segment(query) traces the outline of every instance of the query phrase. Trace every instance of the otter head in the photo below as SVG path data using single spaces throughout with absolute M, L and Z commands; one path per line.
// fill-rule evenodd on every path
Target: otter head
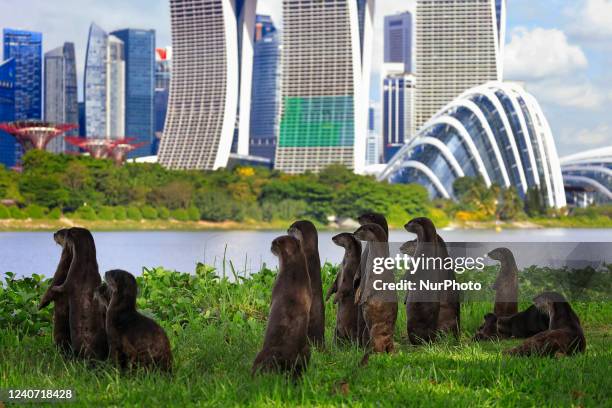
M 388 224 L 386 219 L 384 215 L 379 213 L 373 212 L 366 212 L 358 217 L 358 221 L 360 225 L 372 224 L 376 224 L 382 227 L 386 234 L 388 235 Z
M 434 225 L 432 221 L 425 217 L 419 217 L 413 219 L 407 223 L 404 227 L 407 231 L 413 233 L 417 235 L 417 239 L 422 242 L 437 243 L 438 239 L 436 230 Z
M 347 233 L 341 233 L 332 237 L 332 241 L 337 245 L 347 249 L 351 247 L 355 242 L 355 238 L 353 234 Z
M 386 241 L 386 235 L 382 227 L 376 224 L 364 224 L 354 232 L 353 235 L 356 239 L 363 241 L 371 241 L 382 242 Z
M 275 255 L 280 258 L 286 256 L 290 257 L 301 252 L 301 246 L 300 241 L 296 238 L 289 235 L 285 235 L 277 238 L 272 241 L 271 252 Z
M 293 237 L 298 240 L 299 240 L 303 247 L 312 248 L 317 248 L 318 245 L 317 232 L 316 228 L 312 222 L 305 220 L 295 221 L 287 230 L 288 235 Z
M 135 277 L 127 271 L 121 270 L 110 270 L 105 273 L 105 279 L 110 297 L 112 298 L 118 295 L 122 297 L 133 298 L 135 300 L 137 293 L 137 285 Z
M 507 257 L 513 257 L 512 253 L 509 249 L 504 247 L 494 249 L 487 254 L 488 257 L 494 260 L 501 261 L 502 261 L 509 258 Z
M 474 337 L 474 340 L 486 340 L 496 336 L 497 334 L 497 320 L 498 320 L 496 315 L 492 313 L 487 313 L 484 317 L 484 322 L 479 328 L 477 332 Z
M 544 292 L 533 298 L 533 302 L 536 307 L 542 312 L 547 314 L 551 316 L 554 310 L 555 303 L 567 303 L 567 300 L 560 294 L 556 292 Z
M 64 248 L 70 248 L 73 252 L 78 254 L 87 259 L 96 259 L 95 243 L 91 232 L 85 228 L 73 227 L 74 228 L 64 229 L 59 231 L 54 234 L 54 240 Z
M 69 229 L 61 229 L 54 233 L 53 237 L 55 242 L 63 248 L 65 247 L 66 243 L 66 239 L 69 233 Z

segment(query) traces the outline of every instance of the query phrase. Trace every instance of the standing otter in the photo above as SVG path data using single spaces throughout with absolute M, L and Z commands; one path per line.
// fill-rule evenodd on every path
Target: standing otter
M 498 317 L 504 317 L 513 315 L 518 313 L 518 270 L 515 259 L 512 252 L 507 248 L 502 247 L 495 249 L 488 253 L 489 258 L 500 261 L 501 267 L 497 278 L 492 288 L 496 291 L 494 310 L 493 313 Z
M 122 369 L 139 366 L 146 368 L 158 368 L 164 371 L 172 371 L 172 355 L 169 340 L 164 330 L 153 320 L 141 314 L 136 310 L 137 282 L 133 275 L 123 270 L 112 270 L 105 273 L 105 278 L 110 296 L 110 300 L 106 314 L 106 325 L 111 359 L 119 365 Z
M 338 304 L 335 334 L 336 339 L 343 339 L 360 342 L 363 340 L 358 325 L 358 315 L 359 311 L 358 306 L 355 301 L 355 290 L 353 286 L 354 275 L 359 273 L 361 257 L 361 243 L 352 234 L 346 233 L 342 233 L 332 237 L 333 243 L 346 249 L 343 259 L 341 268 L 332 286 L 328 291 L 326 301 L 335 293 L 334 303 Z
M 325 308 L 324 304 L 321 274 L 321 267 L 318 246 L 318 236 L 316 228 L 310 221 L 303 220 L 294 222 L 288 229 L 288 235 L 292 236 L 300 241 L 301 247 L 306 259 L 311 284 L 312 296 L 312 303 L 310 311 L 310 318 L 308 332 L 308 337 L 311 342 L 318 346 L 324 346 L 325 320 Z
M 540 310 L 548 314 L 550 319 L 550 324 L 548 330 L 539 333 L 529 338 L 521 345 L 508 350 L 504 351 L 505 354 L 518 356 L 541 355 L 555 356 L 556 355 L 571 355 L 584 351 L 586 347 L 586 340 L 581 327 L 580 320 L 567 301 L 562 295 L 556 292 L 544 292 L 534 298 L 534 304 Z
M 67 245 L 64 238 L 67 233 L 67 229 L 62 229 L 54 234 L 54 241 L 62 247 L 62 251 L 59 263 L 50 285 L 44 294 L 39 305 L 39 310 L 45 308 L 50 302 L 54 302 L 53 329 L 54 344 L 66 355 L 70 354 L 72 350 L 70 333 L 69 300 L 67 294 L 59 294 L 52 290 L 53 287 L 62 285 L 66 279 L 72 260 L 71 246 Z
M 537 307 L 532 305 L 525 310 L 510 316 L 496 318 L 496 332 L 499 337 L 504 338 L 527 338 L 548 329 L 550 320 L 548 314 Z
M 54 293 L 49 297 L 56 299 L 61 296 L 68 297 L 71 347 L 73 351 L 77 356 L 85 358 L 106 359 L 108 355 L 108 346 L 104 324 L 104 317 L 94 299 L 94 291 L 100 286 L 101 280 L 98 270 L 95 245 L 92 235 L 87 229 L 77 227 L 58 231 L 56 240 L 69 248 L 72 255 L 70 266 L 65 280 L 59 285 L 54 285 L 49 289 Z
M 307 365 L 310 357 L 310 351 L 308 338 L 309 316 L 312 299 L 312 294 L 306 261 L 299 240 L 290 236 L 281 236 L 272 241 L 271 252 L 279 258 L 279 271 L 272 292 L 272 298 L 263 347 L 254 360 L 252 374 L 258 371 L 283 371 L 291 373 L 294 378 L 299 377 Z
M 375 353 L 384 352 L 392 352 L 394 348 L 393 337 L 398 308 L 396 292 L 391 289 L 377 289 L 382 285 L 396 282 L 393 270 L 385 268 L 379 273 L 374 270 L 377 263 L 376 259 L 385 259 L 389 257 L 389 249 L 386 234 L 382 227 L 376 224 L 367 224 L 360 227 L 354 234 L 355 238 L 368 242 L 368 255 L 364 278 L 360 281 L 360 285 L 357 291 L 355 301 L 363 306 L 363 315 L 370 335 L 369 344 L 369 350 L 364 357 L 362 364 L 367 362 L 370 351 Z M 380 286 L 374 283 L 379 280 Z
M 418 291 L 408 291 L 406 298 L 407 324 L 408 335 L 411 343 L 416 344 L 433 340 L 438 332 L 451 332 L 456 338 L 459 334 L 460 320 L 460 310 L 459 293 L 453 290 L 430 293 Z M 439 265 L 439 267 L 429 268 L 419 268 L 414 275 L 417 281 L 426 281 L 441 282 L 455 279 L 454 270 L 444 268 L 444 260 L 449 257 L 445 242 L 437 233 L 433 222 L 424 216 L 412 220 L 405 225 L 406 230 L 417 235 L 417 243 L 414 255 Z M 412 245 L 403 244 L 411 248 Z

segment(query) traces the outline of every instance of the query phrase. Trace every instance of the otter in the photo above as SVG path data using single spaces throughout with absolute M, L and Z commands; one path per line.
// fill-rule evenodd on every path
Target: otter
M 62 247 L 62 251 L 58 265 L 49 287 L 42 297 L 38 309 L 42 309 L 52 302 L 54 302 L 53 321 L 53 336 L 54 342 L 63 354 L 70 355 L 72 351 L 70 332 L 69 311 L 69 300 L 67 295 L 58 293 L 52 290 L 53 287 L 62 285 L 66 279 L 72 260 L 71 246 L 67 245 L 64 238 L 68 232 L 65 228 L 55 233 L 53 237 L 55 242 Z
M 487 313 L 484 317 L 484 322 L 478 329 L 476 333 L 473 338 L 474 342 L 475 341 L 498 339 L 497 324 L 497 316 L 492 313 Z
M 312 296 L 312 303 L 310 311 L 310 318 L 308 332 L 309 341 L 319 347 L 324 345 L 325 323 L 325 309 L 323 295 L 320 258 L 318 248 L 318 236 L 316 228 L 309 220 L 295 221 L 288 229 L 288 235 L 292 236 L 300 241 L 301 247 L 306 259 L 311 284 Z
M 384 284 L 395 283 L 394 271 L 386 268 L 380 273 L 374 273 L 375 258 L 389 258 L 389 251 L 387 236 L 383 228 L 377 224 L 367 224 L 360 227 L 354 234 L 355 238 L 368 242 L 368 255 L 364 278 L 360 281 L 360 285 L 356 292 L 355 301 L 363 306 L 363 315 L 369 334 L 368 350 L 364 356 L 361 364 L 366 364 L 370 353 L 390 352 L 394 350 L 393 336 L 398 310 L 396 291 L 390 289 L 382 290 L 376 288 L 375 281 L 379 280 Z
M 527 338 L 548 329 L 549 325 L 549 318 L 546 313 L 538 309 L 535 305 L 531 305 L 526 310 L 510 316 L 496 318 L 496 328 L 497 336 L 504 338 Z
M 335 293 L 334 302 L 338 304 L 335 334 L 335 338 L 341 340 L 348 340 L 358 342 L 362 342 L 362 331 L 358 325 L 358 306 L 355 301 L 355 290 L 353 286 L 354 275 L 359 273 L 361 252 L 361 243 L 352 234 L 346 233 L 341 233 L 331 238 L 336 245 L 346 248 L 342 263 L 341 269 L 337 275 L 334 283 L 327 293 L 326 300 L 330 298 L 333 293 Z
M 64 296 L 68 298 L 69 318 L 71 348 L 75 355 L 82 358 L 104 360 L 108 355 L 108 346 L 104 324 L 104 316 L 94 299 L 94 292 L 101 283 L 96 256 L 95 244 L 92 235 L 87 229 L 77 227 L 58 231 L 56 241 L 61 242 L 71 250 L 72 258 L 65 280 L 59 285 L 53 285 L 49 290 L 54 293 L 42 300 L 62 298 Z
M 518 270 L 515 259 L 512 252 L 507 248 L 502 247 L 495 249 L 488 253 L 489 258 L 500 261 L 501 267 L 497 278 L 492 287 L 496 292 L 495 299 L 494 309 L 493 313 L 498 317 L 504 317 L 513 315 L 518 313 Z
M 311 280 L 308 275 L 308 270 L 305 257 L 299 240 L 291 236 L 281 236 L 272 241 L 271 252 L 279 258 L 279 271 L 272 292 L 271 306 L 266 329 L 263 347 L 254 360 L 252 371 L 252 376 L 259 371 L 282 371 L 290 374 L 296 380 L 306 368 L 310 357 L 310 350 L 308 336 L 309 316 L 312 300 Z
M 548 329 L 529 338 L 521 345 L 503 352 L 508 355 L 523 356 L 535 355 L 546 356 L 572 355 L 578 353 L 582 353 L 586 348 L 586 340 L 578 317 L 562 294 L 555 292 L 545 292 L 533 298 L 534 304 L 539 310 L 548 314 L 550 321 Z
M 459 293 L 455 291 L 440 291 L 436 293 L 429 293 L 417 290 L 408 292 L 406 296 L 407 326 L 409 340 L 413 345 L 434 340 L 438 333 L 450 332 L 457 338 L 460 330 L 460 310 Z M 442 264 L 449 255 L 444 240 L 438 235 L 432 221 L 425 217 L 411 219 L 405 226 L 406 230 L 417 235 L 417 242 L 414 257 L 420 256 L 426 259 L 442 259 Z M 442 268 L 431 271 L 420 269 L 413 274 L 417 281 L 426 280 L 438 282 L 455 279 L 454 270 Z M 412 244 L 405 243 L 404 247 L 411 248 Z
M 107 286 L 107 293 L 111 295 L 106 314 L 106 325 L 111 359 L 123 369 L 134 368 L 138 366 L 149 369 L 156 368 L 169 373 L 172 369 L 172 355 L 169 341 L 164 329 L 153 320 L 139 313 L 136 308 L 136 301 L 138 288 L 136 280 L 132 274 L 123 270 L 111 270 L 104 273 Z M 104 289 L 98 289 L 99 296 L 105 298 Z

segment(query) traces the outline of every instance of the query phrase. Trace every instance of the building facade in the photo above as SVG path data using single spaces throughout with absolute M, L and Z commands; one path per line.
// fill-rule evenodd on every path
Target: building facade
M 468 90 L 435 114 L 421 129 L 415 138 L 399 150 L 378 178 L 398 183 L 416 183 L 424 185 L 432 198 L 454 198 L 453 183 L 458 177 L 482 177 L 487 187 L 495 183 L 505 188 L 514 187 L 521 197 L 525 197 L 529 189 L 538 189 L 542 196 L 542 201 L 550 207 L 562 208 L 566 205 L 561 169 L 550 127 L 536 99 L 518 85 L 496 81 Z
M 106 69 L 106 132 L 103 136 L 113 139 L 122 139 L 126 134 L 126 77 L 125 54 L 125 46 L 122 40 L 113 35 L 108 35 L 107 40 Z
M 574 154 L 561 158 L 560 160 L 567 201 L 568 205 L 580 207 L 587 207 L 594 204 L 610 204 L 612 201 L 612 147 L 605 147 Z
M 378 135 L 375 130 L 375 110 L 371 106 L 368 110 L 368 131 L 366 147 L 366 166 L 378 164 L 379 160 L 379 139 Z
M 333 163 L 343 164 L 359 173 L 363 172 L 365 165 L 371 59 L 374 0 L 283 0 L 282 92 L 282 101 L 279 136 L 276 151 L 275 168 L 289 173 L 316 172 Z
M 134 143 L 143 143 L 143 145 L 127 154 L 129 158 L 145 156 L 150 155 L 154 138 L 155 130 L 154 102 L 155 84 L 155 30 L 125 29 L 112 32 L 111 34 L 120 39 L 124 45 L 125 75 L 125 128 L 124 135 L 135 139 Z
M 44 54 L 44 119 L 49 122 L 56 123 L 61 123 L 78 124 L 78 107 L 77 78 L 75 52 L 74 43 L 67 42 L 62 46 L 56 48 Z M 59 137 L 52 140 L 47 146 L 47 150 L 57 153 L 63 153 L 66 149 L 66 145 L 63 137 Z M 75 129 L 66 133 L 66 136 L 73 136 L 79 134 L 79 130 Z
M 251 103 L 249 155 L 263 157 L 274 161 L 278 127 L 278 117 L 280 105 L 280 36 L 270 16 L 257 15 L 255 33 Z
M 416 43 L 416 64 L 417 80 L 416 103 L 416 124 L 417 130 L 434 115 L 437 111 L 466 90 L 489 81 L 502 80 L 503 56 L 503 45 L 505 33 L 505 0 L 448 0 L 443 2 L 435 0 L 417 0 Z
M 0 122 L 10 122 L 15 120 L 15 89 L 16 67 L 15 59 L 8 59 L 0 64 Z M 16 165 L 16 163 L 18 145 L 13 137 L 0 129 L 0 165 L 10 168 Z
M 171 47 L 156 48 L 155 75 L 154 113 L 155 131 L 155 136 L 151 150 L 151 155 L 156 155 L 158 151 L 159 145 L 163 132 L 166 118 L 170 88 L 172 65 L 172 54 Z
M 408 73 L 413 73 L 413 22 L 412 13 L 408 12 L 404 12 L 395 15 L 385 16 L 384 21 L 384 63 L 403 64 L 403 72 Z
M 94 137 L 105 137 L 107 134 L 107 68 L 108 36 L 105 31 L 94 23 L 92 23 L 89 31 L 86 55 L 84 77 L 84 87 L 85 117 L 86 129 L 83 135 L 88 135 Z
M 158 156 L 161 164 L 167 168 L 180 169 L 216 169 L 227 165 L 233 140 L 236 134 L 236 149 L 239 154 L 248 154 L 252 71 L 256 0 L 170 0 L 173 53 L 173 70 L 167 116 Z
M 413 137 L 415 133 L 415 86 L 416 80 L 414 75 L 408 74 L 392 74 L 383 79 L 382 118 L 383 154 L 384 163 L 387 163 L 403 145 Z

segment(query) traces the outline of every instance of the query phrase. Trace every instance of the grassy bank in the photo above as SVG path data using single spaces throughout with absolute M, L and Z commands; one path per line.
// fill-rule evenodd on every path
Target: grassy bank
M 356 347 L 332 345 L 335 307 L 327 303 L 327 349 L 313 352 L 311 363 L 300 384 L 294 385 L 278 375 L 250 376 L 251 364 L 262 342 L 274 273 L 266 269 L 248 279 L 233 275 L 233 271 L 218 272 L 242 283 L 238 284 L 217 277 L 212 269 L 199 265 L 195 275 L 173 273 L 159 269 L 149 271 L 138 278 L 140 288 L 139 307 L 160 322 L 169 334 L 175 356 L 175 371 L 172 377 L 142 373 L 122 374 L 106 362 L 94 368 L 83 362 L 64 361 L 54 348 L 50 333 L 50 310 L 36 312 L 36 305 L 47 284 L 40 276 L 7 283 L 0 290 L 0 385 L 10 388 L 70 388 L 75 390 L 77 400 L 65 406 L 228 406 L 245 405 L 260 406 L 315 405 L 386 406 L 431 405 L 462 406 L 602 406 L 610 404 L 612 381 L 609 368 L 612 361 L 612 304 L 608 302 L 575 303 L 574 307 L 581 318 L 586 332 L 588 346 L 586 354 L 569 358 L 509 358 L 501 355 L 500 351 L 519 342 L 512 340 L 494 343 L 474 343 L 470 339 L 485 313 L 491 310 L 491 303 L 471 303 L 462 305 L 462 334 L 459 342 L 452 339 L 427 347 L 407 346 L 405 331 L 405 311 L 401 308 L 396 330 L 397 354 L 374 356 L 366 368 L 356 367 L 363 353 Z M 327 265 L 323 274 L 325 290 L 333 279 L 335 269 Z

